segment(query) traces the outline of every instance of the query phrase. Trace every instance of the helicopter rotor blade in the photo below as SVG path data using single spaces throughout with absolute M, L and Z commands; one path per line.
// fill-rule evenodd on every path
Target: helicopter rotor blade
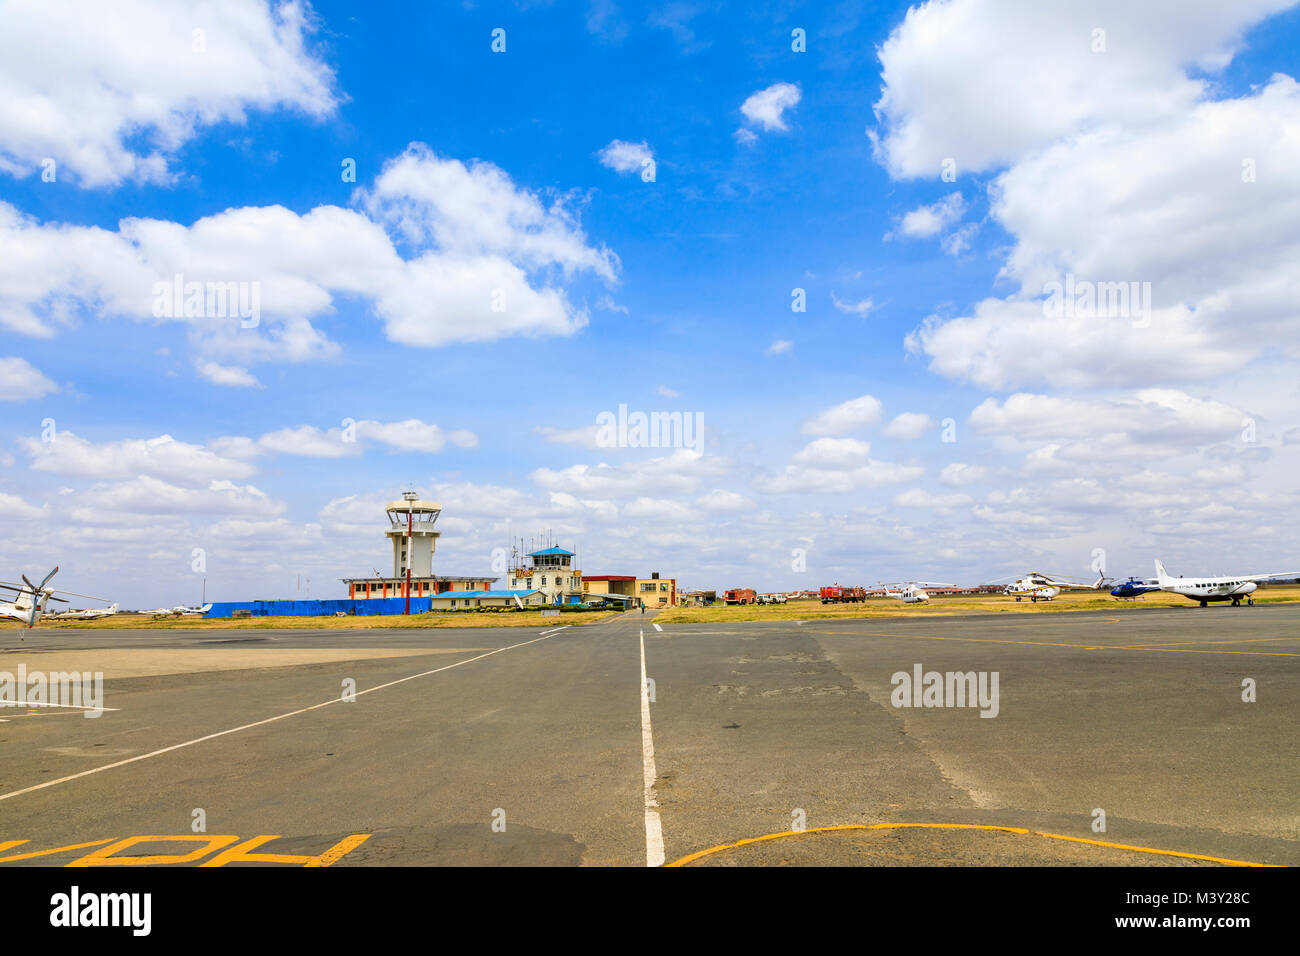
M 109 603 L 108 599 L 82 594 L 61 589 L 46 589 L 54 592 L 96 601 L 100 601 L 105 603 Z

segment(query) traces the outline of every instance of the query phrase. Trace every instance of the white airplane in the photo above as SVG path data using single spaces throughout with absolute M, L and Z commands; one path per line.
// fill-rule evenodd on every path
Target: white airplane
M 953 587 L 954 585 L 932 582 L 908 582 L 898 586 L 900 590 L 890 591 L 890 585 L 882 585 L 885 596 L 901 600 L 904 603 L 921 603 L 929 600 L 929 596 L 923 587 Z
M 1274 578 L 1288 578 L 1300 576 L 1300 572 L 1291 572 L 1212 577 L 1205 576 L 1190 578 L 1169 576 L 1161 560 L 1156 559 L 1155 564 L 1158 584 L 1161 590 L 1179 594 L 1200 603 L 1200 607 L 1206 607 L 1209 602 L 1231 601 L 1233 606 L 1239 606 L 1242 599 L 1246 599 L 1248 605 L 1253 605 L 1253 593 L 1257 588 L 1257 582 Z
M 106 601 L 106 599 L 47 587 L 48 581 L 60 570 L 57 566 L 48 573 L 39 585 L 33 584 L 25 575 L 21 575 L 23 584 L 0 582 L 0 588 L 14 593 L 14 599 L 10 601 L 0 601 L 0 620 L 13 620 L 25 625 L 29 628 L 34 627 L 44 613 L 48 602 L 52 600 L 58 602 L 67 603 L 66 599 L 52 596 L 57 592 L 96 601 Z
M 1031 573 L 1006 586 L 1003 593 L 1009 595 L 1014 595 L 1017 602 L 1027 595 L 1034 602 L 1041 600 L 1051 601 L 1063 590 L 1072 589 L 1096 589 L 1101 587 L 1106 579 L 1102 574 L 1094 584 L 1089 584 L 1061 579 L 1038 572 Z
M 119 611 L 119 605 L 115 603 L 106 608 L 69 609 L 57 612 L 50 612 L 47 616 L 62 620 L 70 619 L 85 620 L 93 620 L 114 615 Z
M 157 608 L 147 612 L 144 612 L 156 616 L 200 616 L 207 613 L 212 607 L 212 603 L 208 603 L 201 606 L 186 606 L 182 605 L 170 608 Z

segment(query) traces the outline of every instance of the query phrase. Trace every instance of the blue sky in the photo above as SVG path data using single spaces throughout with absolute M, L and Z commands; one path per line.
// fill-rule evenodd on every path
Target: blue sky
M 437 571 L 479 574 L 510 535 L 546 529 L 581 553 L 587 573 L 665 573 L 689 586 L 791 588 L 919 577 L 974 582 L 1035 568 L 1083 576 L 1101 552 L 1109 574 L 1147 573 L 1157 555 L 1176 573 L 1287 570 L 1296 565 L 1291 468 L 1297 461 L 1296 297 L 1300 175 L 1296 5 L 1278 0 L 1243 3 L 1045 4 L 1032 15 L 996 0 L 887 4 L 411 4 L 371 8 L 242 0 L 223 9 L 162 3 L 117 16 L 74 2 L 39 11 L 0 1 L 0 212 L 0 408 L 7 410 L 0 511 L 10 529 L 0 553 L 7 575 L 62 564 L 63 585 L 146 606 L 196 599 L 198 577 L 218 599 L 289 596 L 307 574 L 321 597 L 341 593 L 338 578 L 385 566 L 381 504 L 409 484 L 444 503 Z M 221 316 L 155 317 L 153 283 L 180 271 L 187 279 L 256 285 L 262 309 L 255 329 Z M 601 448 L 591 436 L 598 414 L 619 408 L 700 415 L 706 433 L 700 448 Z M 1149 283 L 1151 311 L 1053 320 L 1041 307 L 1045 284 L 1070 275 L 1083 282 Z

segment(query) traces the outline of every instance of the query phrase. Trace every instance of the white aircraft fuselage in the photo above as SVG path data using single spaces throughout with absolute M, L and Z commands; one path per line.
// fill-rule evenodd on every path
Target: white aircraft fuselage
M 1219 576 L 1173 577 L 1168 574 L 1161 561 L 1156 560 L 1157 581 L 1161 590 L 1178 594 L 1205 605 L 1211 602 L 1229 602 L 1238 606 L 1244 598 L 1248 604 L 1253 604 L 1252 594 L 1257 590 L 1259 580 L 1277 577 L 1289 577 L 1298 572 L 1291 572 L 1235 576 Z

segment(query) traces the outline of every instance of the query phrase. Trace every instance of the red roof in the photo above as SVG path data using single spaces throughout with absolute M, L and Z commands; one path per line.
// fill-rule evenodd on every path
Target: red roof
M 592 581 L 636 581 L 636 576 L 610 575 L 592 575 L 588 574 L 583 576 L 583 580 Z

